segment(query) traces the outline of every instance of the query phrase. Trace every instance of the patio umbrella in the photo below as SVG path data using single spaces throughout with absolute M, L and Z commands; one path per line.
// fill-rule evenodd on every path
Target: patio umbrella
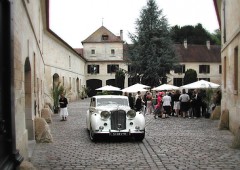
M 132 93 L 140 91 L 141 92 L 148 91 L 144 88 L 150 88 L 150 86 L 145 85 L 138 83 L 137 83 L 133 85 L 123 89 L 121 90 L 124 92 Z
M 151 87 L 143 84 L 137 83 L 128 87 L 135 88 L 140 88 L 141 89 L 145 88 L 149 88 Z
M 184 85 L 179 88 L 186 89 L 199 89 L 203 88 L 201 89 L 212 88 L 216 88 L 220 87 L 220 85 L 210 82 L 204 80 L 200 80 L 186 85 Z
M 109 91 L 121 91 L 120 88 L 109 85 L 105 86 L 95 89 L 96 90 Z
M 162 85 L 161 85 L 152 89 L 153 90 L 157 91 L 168 90 L 175 90 L 179 89 L 179 87 L 172 85 L 168 84 L 164 84 Z

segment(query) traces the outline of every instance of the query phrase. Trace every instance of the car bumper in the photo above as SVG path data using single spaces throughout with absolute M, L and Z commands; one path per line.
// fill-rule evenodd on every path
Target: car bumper
M 95 133 L 93 134 L 102 135 L 117 136 L 133 136 L 139 134 L 144 134 L 145 132 L 145 130 L 116 130 L 102 131 L 98 130 L 93 132 Z

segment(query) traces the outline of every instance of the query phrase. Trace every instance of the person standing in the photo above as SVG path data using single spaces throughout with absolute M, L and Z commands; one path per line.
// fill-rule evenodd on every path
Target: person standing
M 199 95 L 199 90 L 198 89 L 196 90 L 195 91 L 194 99 L 196 100 L 195 105 L 195 115 L 198 119 L 201 115 L 201 109 L 200 111 L 202 103 L 202 98 L 200 94 Z
M 147 109 L 146 114 L 151 114 L 153 110 L 152 107 L 152 94 L 149 92 L 147 92 L 146 101 L 145 103 L 147 103 L 147 107 L 146 111 Z
M 169 92 L 166 92 L 166 95 L 162 98 L 163 106 L 166 116 L 165 115 L 166 118 L 170 116 L 171 112 L 171 98 Z
M 134 100 L 132 96 L 132 93 L 129 93 L 128 96 L 129 101 L 129 105 L 131 109 L 134 109 Z
M 188 94 L 186 92 L 184 88 L 182 91 L 182 93 L 179 98 L 180 104 L 180 108 L 183 114 L 183 118 L 184 118 L 188 115 L 187 114 L 189 108 L 189 104 L 190 98 Z
M 155 107 L 154 113 L 154 117 L 156 120 L 157 117 L 155 116 L 162 117 L 162 100 L 163 92 L 159 92 L 157 95 L 157 103 Z
M 60 116 L 62 119 L 62 121 L 67 120 L 68 112 L 67 108 L 68 102 L 67 97 L 66 99 L 64 95 L 62 92 L 60 99 L 59 98 L 60 110 Z
M 135 107 L 136 111 L 142 111 L 140 110 L 145 111 L 143 110 L 142 109 L 144 102 L 141 96 L 142 95 L 138 95 L 135 103 Z
M 144 116 L 147 112 L 147 95 L 149 92 L 147 90 L 143 97 L 144 105 Z
M 174 104 L 173 108 L 175 111 L 177 117 L 181 116 L 179 115 L 180 107 L 180 103 L 179 99 L 180 95 L 180 91 L 178 90 L 177 89 L 172 97 L 173 102 Z

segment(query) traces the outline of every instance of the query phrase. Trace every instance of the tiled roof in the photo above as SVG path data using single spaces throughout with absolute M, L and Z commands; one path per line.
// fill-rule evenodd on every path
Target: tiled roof
M 92 34 L 87 38 L 81 42 L 83 43 L 81 44 L 86 43 L 98 43 L 107 42 L 111 43 L 116 42 L 123 42 L 123 40 L 121 40 L 120 36 L 117 36 L 113 34 L 113 33 L 103 26 L 102 26 L 98 29 Z M 107 40 L 103 40 L 102 37 L 103 36 L 107 36 Z
M 212 62 L 210 63 L 217 62 L 221 62 L 221 47 L 218 45 L 211 45 L 209 50 L 206 45 L 198 45 L 188 44 L 186 49 L 183 44 L 176 44 L 174 45 L 176 54 L 179 62 Z M 125 60 L 129 57 L 127 55 L 128 47 L 125 43 L 123 46 L 123 51 L 124 51 L 123 55 L 123 59 Z M 83 50 L 83 48 L 75 48 L 75 51 L 77 51 L 77 53 L 84 57 Z
M 175 44 L 175 49 L 179 62 L 221 62 L 221 47 L 218 45 L 211 45 L 209 50 L 206 45 L 196 45 L 188 44 L 186 49 L 183 44 Z
M 75 51 L 79 54 L 84 57 L 83 54 L 83 48 L 74 48 Z

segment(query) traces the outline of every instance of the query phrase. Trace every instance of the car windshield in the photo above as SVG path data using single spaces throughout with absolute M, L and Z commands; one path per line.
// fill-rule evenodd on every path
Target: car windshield
M 112 105 L 118 105 L 129 106 L 128 99 L 122 98 L 98 98 L 97 101 L 97 106 L 101 106 Z

